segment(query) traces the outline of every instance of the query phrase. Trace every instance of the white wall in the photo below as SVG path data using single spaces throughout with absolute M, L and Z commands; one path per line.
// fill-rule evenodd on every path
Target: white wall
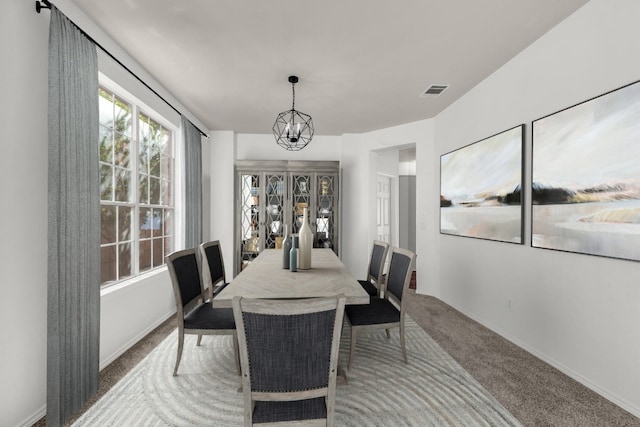
M 432 278 L 440 284 L 436 296 L 502 334 L 635 414 L 640 416 L 640 341 L 638 333 L 640 326 L 640 263 L 530 248 L 530 192 L 526 191 L 525 245 L 514 245 L 438 234 L 437 222 L 429 230 L 429 235 L 437 241 L 441 272 Z M 435 119 L 435 140 L 437 153 L 427 163 L 432 168 L 438 168 L 439 155 L 522 123 L 526 123 L 525 188 L 530 188 L 531 146 L 531 121 L 636 80 L 640 77 L 640 27 L 636 24 L 640 13 L 640 3 L 636 0 L 592 0 L 476 87 Z M 427 183 L 431 200 L 437 200 L 438 180 Z M 423 169 L 424 160 L 419 158 L 418 170 Z M 418 178 L 419 186 L 424 184 L 423 178 Z
M 3 296 L 0 300 L 0 340 L 3 344 L 0 353 L 0 426 L 31 425 L 45 414 L 46 394 L 47 288 L 47 179 L 48 34 L 50 11 L 44 10 L 40 15 L 35 12 L 34 2 L 19 0 L 4 1 L 0 21 L 0 50 L 4 59 L 0 79 L 0 89 L 3 95 L 0 101 L 0 124 L 4 133 L 3 154 L 0 158 L 1 198 L 10 209 L 3 209 L 0 223 L 3 242 L 1 258 Z M 100 364 L 102 368 L 174 312 L 175 306 L 168 271 L 162 269 L 138 278 L 129 286 L 112 287 L 101 296 L 101 317 Z M 65 14 L 124 62 L 203 130 L 203 125 L 185 109 L 119 47 L 107 38 L 102 31 L 67 0 L 57 0 L 56 4 Z M 140 99 L 169 117 L 175 124 L 177 114 L 152 98 L 146 90 L 136 89 L 132 78 L 118 76 L 101 54 L 100 67 Z
M 438 270 L 435 241 L 430 232 L 438 227 L 438 207 L 431 203 L 433 183 L 438 182 L 439 166 L 433 166 L 431 161 L 434 156 L 433 123 L 432 118 L 420 121 L 358 135 L 343 135 L 342 148 L 343 186 L 342 190 L 343 246 L 342 260 L 353 274 L 359 277 L 365 272 L 368 264 L 371 242 L 375 236 L 375 205 L 372 205 L 372 191 L 362 191 L 362 185 L 375 179 L 377 171 L 377 152 L 395 149 L 400 149 L 415 145 L 417 166 L 416 183 L 417 226 L 416 239 L 417 269 L 422 277 L 418 282 L 418 291 L 425 294 L 435 294 L 437 283 L 434 279 Z M 362 206 L 367 206 L 368 221 L 363 225 Z M 373 203 L 375 203 L 375 192 L 373 192 Z M 424 280 L 421 272 L 425 272 Z
M 47 244 L 47 80 L 48 18 L 36 14 L 33 3 L 19 0 L 3 2 L 0 17 L 0 51 L 4 58 L 0 73 L 0 127 L 3 132 L 2 154 L 0 158 L 0 198 L 3 204 L 0 223 L 2 240 L 0 262 L 2 297 L 0 301 L 0 406 L 0 426 L 12 426 L 35 420 L 38 414 L 43 413 L 46 399 L 45 386 L 46 382 Z
M 203 165 L 204 185 L 203 192 L 204 220 L 204 240 L 220 240 L 225 267 L 225 276 L 228 281 L 233 278 L 234 244 L 234 205 L 235 201 L 234 194 L 234 168 L 236 145 L 234 131 L 217 131 L 210 133 L 210 139 L 203 142 Z
M 237 148 L 236 159 L 241 160 L 319 160 L 339 160 L 341 143 L 341 137 L 337 136 L 329 136 L 315 135 L 310 143 L 303 150 L 294 152 L 286 150 L 276 144 L 273 134 L 237 134 Z

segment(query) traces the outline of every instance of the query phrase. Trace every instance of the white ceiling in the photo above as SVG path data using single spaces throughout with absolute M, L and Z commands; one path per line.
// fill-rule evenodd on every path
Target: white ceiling
M 286 78 L 294 73 L 301 80 L 296 86 L 296 109 L 313 116 L 316 135 L 334 135 L 360 133 L 433 117 L 589 0 L 253 0 L 72 0 L 76 5 L 99 25 L 211 130 L 234 130 L 241 133 L 270 133 L 276 114 L 291 107 L 291 87 Z M 418 97 L 432 84 L 447 84 L 451 87 L 437 98 Z

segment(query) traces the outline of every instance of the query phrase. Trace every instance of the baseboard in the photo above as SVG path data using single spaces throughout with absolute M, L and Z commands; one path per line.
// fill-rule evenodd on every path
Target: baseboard
M 531 347 L 527 344 L 514 337 L 492 324 L 471 314 L 448 301 L 441 299 L 444 302 L 463 314 L 491 330 L 519 347 L 552 366 L 571 378 L 608 400 L 637 417 L 640 417 L 640 409 L 624 399 L 599 386 L 561 363 Z
M 30 427 L 43 418 L 46 414 L 46 404 L 45 404 L 28 418 L 20 424 L 19 423 L 19 427 Z
M 101 371 L 107 366 L 114 361 L 128 350 L 134 345 L 146 336 L 156 328 L 176 313 L 176 309 L 172 309 L 171 311 L 162 316 L 155 322 L 141 332 L 126 343 L 119 349 L 106 359 L 100 362 L 99 369 Z

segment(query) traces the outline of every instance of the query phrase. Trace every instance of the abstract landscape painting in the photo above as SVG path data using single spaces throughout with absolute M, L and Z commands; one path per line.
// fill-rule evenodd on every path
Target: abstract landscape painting
M 532 246 L 550 249 L 640 261 L 640 82 L 632 84 L 540 119 L 533 122 L 532 195 Z
M 522 244 L 522 161 L 524 124 L 495 135 L 441 156 L 440 233 Z

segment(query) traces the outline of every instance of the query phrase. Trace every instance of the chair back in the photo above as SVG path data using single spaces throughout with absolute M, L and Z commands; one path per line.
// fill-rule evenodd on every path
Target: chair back
M 225 283 L 225 272 L 223 259 L 220 242 L 216 240 L 203 243 L 199 246 L 199 250 L 202 257 L 202 262 L 203 266 L 202 271 L 202 280 L 204 287 L 213 289 L 218 283 Z
M 391 259 L 388 274 L 387 272 L 385 297 L 400 304 L 409 285 L 415 264 L 416 254 L 406 249 L 392 248 Z
M 386 258 L 389 247 L 388 243 L 380 241 L 374 241 L 369 265 L 368 276 L 368 280 L 375 279 L 376 284 L 380 284 L 381 279 Z
M 341 295 L 333 297 L 283 300 L 265 300 L 234 297 L 233 306 L 239 341 L 243 388 L 245 400 L 245 420 L 250 424 L 255 401 L 298 401 L 325 397 L 327 401 L 327 419 L 333 419 L 337 367 L 340 339 L 344 315 L 345 297 Z M 277 422 L 276 413 L 268 422 Z
M 203 292 L 195 249 L 191 248 L 174 252 L 166 256 L 166 261 L 173 285 L 174 293 L 178 309 L 179 319 L 191 310 L 188 309 L 204 299 Z

